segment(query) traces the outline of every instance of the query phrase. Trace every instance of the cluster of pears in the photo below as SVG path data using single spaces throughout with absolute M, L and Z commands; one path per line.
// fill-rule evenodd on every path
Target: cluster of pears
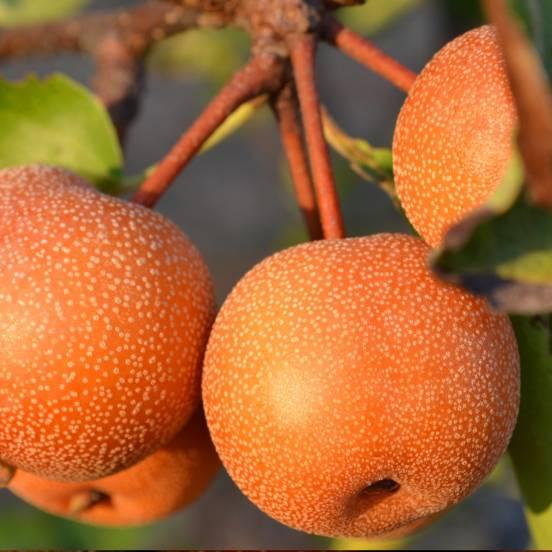
M 26 500 L 51 512 L 101 524 L 133 524 L 155 520 L 184 506 L 200 494 L 216 473 L 220 459 L 237 486 L 264 512 L 291 527 L 319 535 L 368 536 L 416 529 L 466 496 L 479 485 L 504 453 L 515 424 L 519 400 L 519 355 L 508 317 L 491 312 L 485 301 L 435 279 L 425 264 L 431 246 L 438 246 L 447 228 L 485 200 L 501 180 L 509 159 L 511 137 L 516 118 L 500 51 L 492 27 L 481 27 L 459 37 L 439 52 L 418 77 L 400 114 L 393 145 L 398 195 L 408 217 L 423 239 L 395 233 L 309 243 L 277 253 L 253 268 L 236 286 L 216 317 L 210 275 L 197 250 L 175 226 L 154 212 L 101 194 L 67 171 L 35 166 L 0 171 L 1 260 L 0 371 L 0 460 L 17 469 L 8 486 Z
M 157 519 L 192 501 L 208 484 L 220 465 L 200 408 L 201 362 L 215 312 L 214 296 L 209 272 L 198 251 L 177 227 L 153 211 L 101 194 L 78 177 L 64 170 L 42 166 L 24 166 L 0 171 L 0 209 L 2 258 L 0 262 L 0 409 L 4 422 L 0 428 L 0 460 L 17 471 L 8 486 L 13 492 L 51 512 L 105 524 L 136 524 Z

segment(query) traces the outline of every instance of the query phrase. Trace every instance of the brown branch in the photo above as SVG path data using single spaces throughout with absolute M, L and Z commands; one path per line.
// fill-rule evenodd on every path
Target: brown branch
M 145 75 L 143 59 L 132 54 L 127 46 L 115 36 L 111 35 L 104 38 L 95 51 L 96 71 L 93 81 L 92 86 L 97 96 L 107 108 L 118 134 L 120 142 L 124 145 L 129 126 L 139 112 L 141 95 L 144 89 Z
M 523 157 L 531 194 L 536 203 L 545 207 L 552 208 L 552 95 L 541 63 L 536 52 L 519 26 L 510 14 L 508 6 L 503 0 L 485 0 L 484 4 L 487 14 L 496 28 L 505 58 L 507 70 L 519 118 L 519 127 L 518 144 Z
M 76 52 L 81 51 L 81 34 L 83 26 L 83 21 L 79 18 L 56 23 L 34 25 L 22 28 L 6 29 L 0 31 L 0 59 L 9 59 L 34 55 L 47 55 L 59 52 Z
M 273 101 L 273 109 L 279 124 L 281 138 L 288 162 L 298 204 L 303 216 L 308 233 L 311 240 L 317 240 L 323 237 L 320 217 L 309 169 L 307 156 L 303 139 L 298 101 L 294 86 L 290 83 L 283 89 Z
M 225 25 L 234 20 L 237 12 L 242 3 L 242 0 L 163 0 L 164 2 L 195 10 L 201 14 L 205 24 L 209 25 L 218 26 Z
M 253 57 L 245 67 L 238 72 L 208 106 L 174 147 L 160 163 L 134 196 L 132 201 L 152 208 L 169 187 L 179 173 L 193 158 L 205 142 L 233 111 L 245 102 L 263 93 L 274 93 L 282 87 L 284 65 L 281 59 L 268 54 Z
M 9 59 L 34 55 L 47 55 L 60 52 L 82 52 L 93 53 L 98 45 L 106 35 L 117 35 L 136 56 L 143 55 L 149 46 L 165 37 L 185 30 L 196 25 L 198 14 L 193 10 L 176 6 L 171 6 L 161 2 L 151 2 L 126 10 L 86 14 L 63 21 L 1 30 L 0 35 L 0 59 Z
M 327 145 L 324 137 L 320 107 L 320 102 L 315 79 L 315 62 L 316 40 L 313 36 L 300 36 L 293 39 L 291 43 L 291 56 L 297 89 L 302 112 L 311 166 L 325 239 L 338 239 L 344 237 L 345 231 Z
M 416 74 L 380 50 L 376 46 L 366 39 L 347 28 L 333 18 L 328 16 L 324 20 L 322 27 L 323 31 L 322 35 L 325 40 L 342 51 L 350 57 L 384 78 L 405 92 L 409 90 L 416 78 Z
M 130 9 L 81 15 L 62 22 L 34 25 L 0 31 L 0 59 L 4 59 L 35 55 L 46 55 L 63 51 L 89 53 L 96 61 L 96 72 L 93 82 L 93 88 L 110 113 L 122 144 L 124 143 L 128 127 L 137 114 L 144 82 L 143 58 L 151 46 L 165 37 L 185 30 L 196 25 L 199 15 L 189 8 L 170 6 L 160 2 L 149 2 Z

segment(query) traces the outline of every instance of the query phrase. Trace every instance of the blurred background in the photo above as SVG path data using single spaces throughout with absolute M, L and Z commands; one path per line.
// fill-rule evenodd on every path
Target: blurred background
M 480 490 L 419 535 L 402 541 L 378 542 L 321 539 L 290 530 L 265 516 L 241 494 L 223 471 L 202 498 L 186 510 L 158 524 L 136 529 L 114 530 L 88 527 L 44 514 L 28 506 L 5 491 L 0 491 L 0 548 L 153 549 L 177 548 L 290 549 L 393 549 L 519 549 L 531 546 L 515 481 L 506 459 Z M 157 207 L 187 233 L 202 252 L 214 276 L 218 299 L 221 303 L 240 277 L 261 259 L 282 248 L 306 240 L 292 191 L 275 126 L 268 109 L 264 108 L 238 132 L 192 162 Z M 218 31 L 193 31 L 166 41 L 150 55 L 147 89 L 141 113 L 132 128 L 127 144 L 126 170 L 129 175 L 138 173 L 162 158 L 218 88 L 247 57 L 248 39 L 236 30 Z M 368 0 L 364 6 L 343 10 L 341 18 L 356 30 L 373 39 L 380 48 L 417 72 L 437 50 L 453 37 L 482 22 L 477 2 L 469 0 Z M 319 50 L 318 75 L 323 102 L 342 128 L 351 136 L 360 137 L 377 147 L 390 147 L 396 118 L 405 96 L 383 80 L 324 45 Z M 380 188 L 359 178 L 339 156 L 333 156 L 349 236 L 385 231 L 408 231 L 408 227 Z M 78 55 L 60 55 L 1 64 L 1 76 L 15 81 L 31 73 L 44 75 L 60 71 L 88 85 L 93 69 L 91 61 Z M 84 4 L 82 10 L 99 10 L 134 5 L 139 1 L 95 0 Z M 28 0 L 24 3 L 51 4 L 65 0 Z M 0 13 L 9 4 L 12 0 L 0 0 Z

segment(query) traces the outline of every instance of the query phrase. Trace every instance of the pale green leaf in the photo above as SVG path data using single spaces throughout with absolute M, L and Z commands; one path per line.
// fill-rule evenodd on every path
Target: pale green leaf
M 521 389 L 521 405 L 517 425 L 509 449 L 513 464 L 524 499 L 528 521 L 535 543 L 539 549 L 552 549 L 552 361 L 552 329 L 549 315 L 539 318 L 512 317 L 512 321 L 518 342 L 521 361 L 522 384 Z
M 49 21 L 66 17 L 77 11 L 85 5 L 88 0 L 0 0 L 0 26 L 9 27 Z
M 54 75 L 42 81 L 33 76 L 18 84 L 0 80 L 0 167 L 5 167 L 33 163 L 41 163 L 65 167 L 78 173 L 101 186 L 109 188 L 120 178 L 123 161 L 122 153 L 115 130 L 108 114 L 102 104 L 83 86 L 62 75 Z

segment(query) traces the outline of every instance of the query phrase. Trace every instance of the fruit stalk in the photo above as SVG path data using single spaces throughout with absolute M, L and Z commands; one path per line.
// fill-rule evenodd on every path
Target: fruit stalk
M 16 472 L 16 467 L 12 466 L 1 460 L 0 461 L 0 488 L 8 485 L 13 478 Z
M 79 516 L 86 511 L 89 510 L 98 504 L 105 501 L 109 501 L 109 496 L 99 491 L 89 489 L 74 494 L 69 501 L 68 508 L 69 513 L 75 517 Z
M 152 173 L 133 197 L 133 202 L 149 207 L 153 207 L 170 186 L 179 173 L 193 158 L 198 152 L 206 141 L 234 110 L 247 101 L 261 94 L 274 92 L 281 86 L 283 74 L 281 61 L 274 56 L 261 54 L 252 58 L 245 67 L 238 71 L 230 81 L 212 101 Z
M 329 154 L 323 131 L 320 101 L 315 79 L 315 63 L 316 41 L 314 37 L 307 35 L 292 39 L 290 46 L 292 63 L 303 119 L 312 173 L 321 216 L 323 232 L 326 239 L 339 239 L 345 237 L 345 230 Z
M 323 38 L 328 42 L 356 61 L 386 79 L 402 91 L 407 93 L 416 78 L 416 74 L 374 46 L 371 42 L 345 27 L 333 18 L 328 16 L 323 22 Z
M 309 236 L 311 240 L 317 240 L 323 237 L 320 217 L 308 164 L 300 120 L 300 114 L 297 95 L 295 88 L 290 82 L 273 101 L 273 110 L 278 122 L 282 142 L 289 165 L 298 205 L 302 213 Z

